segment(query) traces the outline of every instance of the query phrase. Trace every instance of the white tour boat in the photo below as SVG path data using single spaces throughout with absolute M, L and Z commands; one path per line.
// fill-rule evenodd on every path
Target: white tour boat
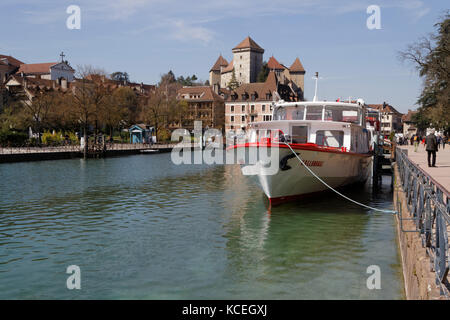
M 329 189 L 318 177 L 331 187 L 336 188 L 359 182 L 365 181 L 371 173 L 372 156 L 370 145 L 370 134 L 366 127 L 366 106 L 363 100 L 358 99 L 356 103 L 321 101 L 288 102 L 280 101 L 273 104 L 273 116 L 271 121 L 254 122 L 249 125 L 246 131 L 246 141 L 242 143 L 237 143 L 231 147 L 238 156 L 238 161 L 241 161 L 243 174 L 255 176 L 262 189 L 272 204 L 282 202 Z M 277 161 L 278 170 L 273 171 L 273 163 L 270 167 L 259 158 L 253 163 L 248 161 L 249 154 L 257 154 L 262 147 L 269 151 L 277 149 L 279 155 Z M 239 154 L 245 154 L 245 159 L 239 158 Z M 307 166 L 317 177 L 304 167 Z

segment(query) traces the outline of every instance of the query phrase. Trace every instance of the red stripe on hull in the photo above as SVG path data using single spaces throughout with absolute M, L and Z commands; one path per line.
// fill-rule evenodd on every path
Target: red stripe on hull
M 321 152 L 342 154 L 355 156 L 366 157 L 372 156 L 372 153 L 360 154 L 362 153 L 356 153 L 348 151 L 344 151 L 340 148 L 320 146 L 316 144 L 312 143 L 307 143 L 301 144 L 291 143 L 290 146 L 295 150 L 304 150 Z M 228 147 L 227 150 L 240 148 L 257 147 L 283 148 L 289 148 L 286 144 L 270 143 L 266 143 L 254 142 L 252 143 L 239 144 Z

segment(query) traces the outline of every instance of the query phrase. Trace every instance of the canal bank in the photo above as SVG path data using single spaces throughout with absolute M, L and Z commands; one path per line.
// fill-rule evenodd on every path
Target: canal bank
M 430 300 L 447 299 L 449 286 L 447 277 L 449 268 L 448 263 L 448 234 L 450 221 L 449 217 L 450 199 L 448 189 L 450 179 L 450 150 L 440 150 L 436 168 L 429 168 L 426 159 L 427 155 L 423 147 L 416 152 L 412 146 L 402 146 L 397 149 L 394 167 L 394 205 L 397 212 L 396 218 L 397 232 L 405 285 L 406 297 L 411 300 L 424 299 Z
M 83 158 L 83 153 L 78 146 L 65 146 L 61 147 L 49 147 L 39 148 L 35 147 L 13 148 L 0 148 L 0 163 L 24 162 L 31 161 L 58 160 L 79 158 Z M 174 146 L 170 144 L 153 145 L 133 144 L 115 144 L 107 147 L 106 150 L 99 152 L 88 152 L 88 158 L 98 158 L 134 155 L 143 153 L 147 154 L 154 153 L 163 153 L 170 152 Z

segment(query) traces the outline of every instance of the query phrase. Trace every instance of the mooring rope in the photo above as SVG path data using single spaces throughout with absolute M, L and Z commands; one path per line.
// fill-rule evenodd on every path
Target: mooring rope
M 312 171 L 292 148 L 288 143 L 284 142 L 283 143 L 289 147 L 289 148 L 304 167 L 316 178 L 323 184 L 331 190 L 333 191 L 342 197 L 353 203 L 366 208 L 377 211 L 386 213 L 397 214 L 397 212 L 398 211 L 375 208 L 364 204 L 350 198 L 341 193 L 329 185 Z

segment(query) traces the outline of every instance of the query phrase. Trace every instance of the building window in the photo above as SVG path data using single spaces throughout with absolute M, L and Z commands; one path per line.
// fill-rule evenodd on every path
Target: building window
M 271 93 L 267 93 L 266 96 L 266 100 L 270 100 L 271 98 Z
M 245 116 L 242 116 L 241 118 L 242 122 L 245 122 Z
M 265 109 L 265 105 L 262 105 L 262 110 L 264 113 Z
M 242 59 L 242 55 L 240 55 L 240 59 Z
M 234 122 L 234 116 L 231 116 L 231 122 Z
M 231 112 L 234 112 L 234 105 L 231 105 L 230 109 L 231 107 Z
M 251 122 L 254 122 L 254 118 L 256 117 L 252 116 L 251 117 Z
M 251 105 L 251 111 L 252 113 L 255 112 L 255 106 L 253 105 Z
M 242 112 L 245 112 L 245 105 L 242 105 Z

